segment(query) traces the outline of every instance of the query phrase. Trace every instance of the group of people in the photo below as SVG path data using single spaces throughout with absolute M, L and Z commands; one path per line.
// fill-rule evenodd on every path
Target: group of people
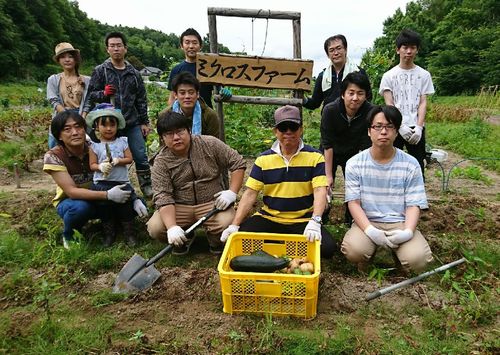
M 69 42 L 56 45 L 54 60 L 62 66 L 64 72 L 49 77 L 47 95 L 54 110 L 44 168 L 58 185 L 54 205 L 64 222 L 63 243 L 69 248 L 75 231 L 79 230 L 90 218 L 102 219 L 105 246 L 112 245 L 116 237 L 116 223 L 121 222 L 125 241 L 133 247 L 137 243 L 133 226 L 135 216 L 147 217 L 146 202 L 137 196 L 129 181 L 127 165 L 134 161 L 143 197 L 154 201 L 155 211 L 147 223 L 147 230 L 151 237 L 174 245 L 173 253 L 180 255 L 188 253 L 196 234 L 185 234 L 186 228 L 215 208 L 219 211 L 204 224 L 211 254 L 220 254 L 231 234 L 239 231 L 300 234 L 309 242 L 320 241 L 322 258 L 331 258 L 337 249 L 335 241 L 323 224 L 323 215 L 328 206 L 327 195 L 333 189 L 337 167 L 341 166 L 345 179 L 346 223 L 350 225 L 339 250 L 362 271 L 379 247 L 392 249 L 405 269 L 422 270 L 433 258 L 428 243 L 416 228 L 421 210 L 427 208 L 423 174 L 423 160 L 425 156 L 425 130 L 426 96 L 433 93 L 432 81 L 429 73 L 413 63 L 420 46 L 420 37 L 415 31 L 403 30 L 395 41 L 401 63 L 383 75 L 379 93 L 384 97 L 386 106 L 370 104 L 372 92 L 367 73 L 347 58 L 347 40 L 342 34 L 327 38 L 324 46 L 331 63 L 317 78 L 312 97 L 304 99 L 303 106 L 312 110 L 323 104 L 321 119 L 321 146 L 318 150 L 302 142 L 303 123 L 300 109 L 289 105 L 278 108 L 274 114 L 274 134 L 277 140 L 255 160 L 236 210 L 234 206 L 244 181 L 246 163 L 239 153 L 220 140 L 220 122 L 211 102 L 212 86 L 200 83 L 196 78 L 196 53 L 201 50 L 201 36 L 192 28 L 181 34 L 180 45 L 185 54 L 185 61 L 173 68 L 169 78 L 169 107 L 159 114 L 156 127 L 161 147 L 149 166 L 144 139 L 150 131 L 145 88 L 139 73 L 126 61 L 127 43 L 123 34 L 116 32 L 106 35 L 105 44 L 110 58 L 95 68 L 90 79 L 79 75 L 80 54 Z M 249 218 L 260 193 L 263 205 Z M 232 96 L 228 88 L 217 88 L 223 98 Z M 408 154 L 398 149 L 407 146 Z

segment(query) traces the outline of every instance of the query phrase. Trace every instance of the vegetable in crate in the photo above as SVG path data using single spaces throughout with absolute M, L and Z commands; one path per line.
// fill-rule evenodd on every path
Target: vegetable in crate
M 289 263 L 288 259 L 275 257 L 261 250 L 259 250 L 250 255 L 243 255 L 235 257 L 230 261 L 230 266 L 234 271 L 255 272 L 269 273 L 285 268 Z

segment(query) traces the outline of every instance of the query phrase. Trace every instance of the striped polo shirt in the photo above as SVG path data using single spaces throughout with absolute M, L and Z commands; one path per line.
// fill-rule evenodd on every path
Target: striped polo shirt
M 246 183 L 247 187 L 257 191 L 263 191 L 263 207 L 257 214 L 276 222 L 283 223 L 292 223 L 307 222 L 312 216 L 314 197 L 313 190 L 317 187 L 327 186 L 324 157 L 319 151 L 301 142 L 299 149 L 288 162 L 281 153 L 277 140 L 270 149 L 262 153 L 256 160 Z
M 415 158 L 395 147 L 396 153 L 394 157 L 389 163 L 381 164 L 373 160 L 369 149 L 364 150 L 347 161 L 345 177 L 345 201 L 360 200 L 361 207 L 370 221 L 391 223 L 405 221 L 405 212 L 408 207 L 417 206 L 421 209 L 428 208 L 423 179 L 420 166 Z

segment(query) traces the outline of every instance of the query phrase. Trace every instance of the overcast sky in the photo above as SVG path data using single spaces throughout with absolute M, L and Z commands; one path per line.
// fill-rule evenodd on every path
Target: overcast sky
M 405 9 L 408 0 L 373 0 L 337 1 L 291 0 L 284 1 L 260 0 L 245 1 L 241 0 L 189 0 L 185 1 L 167 0 L 78 0 L 79 8 L 92 18 L 111 25 L 120 25 L 141 28 L 145 27 L 179 35 L 188 27 L 193 27 L 203 36 L 208 33 L 207 7 L 226 7 L 301 12 L 302 58 L 314 60 L 314 75 L 318 74 L 328 63 L 323 47 L 324 40 L 333 34 L 344 34 L 348 41 L 348 54 L 354 61 L 359 62 L 364 51 L 371 46 L 376 38 L 382 35 L 383 21 L 394 13 L 397 8 Z M 253 55 L 261 55 L 270 57 L 293 58 L 292 31 L 292 20 L 269 20 L 266 39 L 266 19 L 256 19 L 253 24 L 251 18 L 217 17 L 218 41 L 233 51 L 243 51 Z

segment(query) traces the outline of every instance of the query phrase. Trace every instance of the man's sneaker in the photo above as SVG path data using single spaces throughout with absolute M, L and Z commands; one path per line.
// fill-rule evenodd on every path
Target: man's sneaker
M 209 246 L 209 250 L 211 254 L 216 255 L 221 255 L 223 252 L 225 244 L 221 244 L 223 243 L 220 244 L 216 246 Z
M 186 236 L 187 238 L 187 242 L 183 243 L 185 244 L 181 246 L 174 246 L 172 253 L 173 255 L 177 255 L 179 256 L 188 254 L 191 246 L 193 244 L 195 237 L 194 233 L 191 233 Z

